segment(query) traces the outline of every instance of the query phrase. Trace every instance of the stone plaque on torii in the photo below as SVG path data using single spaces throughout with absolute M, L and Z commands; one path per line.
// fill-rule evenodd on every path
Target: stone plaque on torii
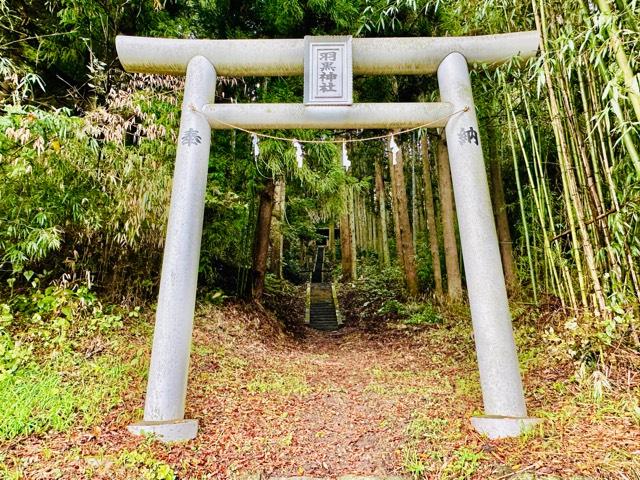
M 304 105 L 352 105 L 352 36 L 331 36 L 313 37 L 307 36 L 304 40 Z
M 128 427 L 133 434 L 152 433 L 164 441 L 187 440 L 197 436 L 198 420 L 184 420 L 184 415 L 208 164 L 212 129 L 242 128 L 247 129 L 398 129 L 424 126 L 445 128 L 472 319 L 485 415 L 471 418 L 474 428 L 492 438 L 516 436 L 538 421 L 527 416 L 500 255 L 471 86 L 468 64 L 501 64 L 519 55 L 523 60 L 536 55 L 540 38 L 536 31 L 472 37 L 363 38 L 339 37 L 306 37 L 302 39 L 262 40 L 189 40 L 118 36 L 116 42 L 120 62 L 128 72 L 186 75 L 179 136 L 143 421 Z M 305 74 L 304 104 L 214 104 L 216 76 L 288 76 Z M 437 73 L 441 102 L 430 103 L 352 103 L 352 75 L 424 75 Z

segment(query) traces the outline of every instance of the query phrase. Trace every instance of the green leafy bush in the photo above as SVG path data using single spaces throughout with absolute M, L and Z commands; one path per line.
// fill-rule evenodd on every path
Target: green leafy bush
M 0 440 L 53 430 L 64 431 L 76 423 L 89 424 L 118 402 L 123 391 L 130 387 L 129 374 L 136 359 L 130 364 L 123 364 L 119 357 L 95 355 L 108 346 L 108 337 L 119 334 L 126 318 L 137 318 L 140 314 L 140 307 L 128 311 L 112 306 L 104 306 L 87 286 L 80 285 L 72 289 L 54 285 L 39 289 L 39 277 L 28 275 L 32 284 L 31 288 L 10 297 L 8 303 L 0 304 L 0 413 Z
M 27 293 L 16 294 L 10 298 L 9 303 L 0 304 L 0 378 L 13 374 L 22 367 L 32 364 L 36 358 L 53 357 L 61 353 L 74 351 L 90 338 L 100 334 L 104 335 L 119 331 L 123 327 L 125 316 L 134 317 L 139 315 L 139 306 L 130 312 L 111 306 L 105 307 L 87 286 L 79 286 L 73 289 L 54 285 L 43 289 L 37 287 L 37 282 L 33 281 L 34 287 Z
M 405 305 L 396 299 L 391 299 L 384 302 L 382 306 L 378 309 L 378 313 L 382 314 L 395 313 L 399 315 L 405 315 L 407 310 Z
M 434 306 L 428 303 L 422 303 L 418 304 L 412 304 L 406 309 L 409 313 L 408 317 L 403 320 L 404 324 L 415 325 L 442 323 L 442 317 L 434 307 Z
M 14 340 L 10 334 L 5 330 L 13 321 L 13 317 L 10 306 L 6 304 L 0 304 L 0 379 L 14 372 L 22 365 L 26 364 L 31 357 L 32 352 L 32 348 L 19 341 Z

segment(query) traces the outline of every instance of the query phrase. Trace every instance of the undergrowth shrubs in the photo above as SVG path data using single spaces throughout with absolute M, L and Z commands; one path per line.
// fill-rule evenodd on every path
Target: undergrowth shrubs
M 285 279 L 279 279 L 272 274 L 267 274 L 265 280 L 265 290 L 262 301 L 265 307 L 271 310 L 290 332 L 296 333 L 300 333 L 302 321 L 304 317 L 304 295 L 302 287 L 297 286 Z
M 52 285 L 43 289 L 37 288 L 27 292 L 14 295 L 8 302 L 0 305 L 0 378 L 35 360 L 36 356 L 41 358 L 50 357 L 79 349 L 87 339 L 100 335 L 105 335 L 122 329 L 125 313 L 112 306 L 103 306 L 94 292 L 84 285 L 74 288 Z M 141 309 L 138 307 L 126 313 L 126 317 L 137 317 Z
M 348 321 L 354 322 L 369 330 L 374 330 L 380 327 L 386 322 L 399 318 L 406 295 L 403 286 L 402 274 L 399 268 L 391 267 L 380 270 L 378 266 L 372 261 L 363 259 L 358 266 L 360 275 L 355 281 L 341 285 L 339 292 L 340 306 Z
M 442 317 L 432 304 L 428 303 L 414 303 L 412 302 L 406 306 L 407 317 L 403 319 L 403 323 L 410 325 L 414 325 L 433 324 L 442 322 Z
M 140 307 L 129 310 L 101 303 L 95 293 L 86 285 L 67 286 L 55 285 L 40 289 L 38 277 L 30 274 L 31 287 L 6 296 L 5 303 L 0 303 L 0 413 L 0 440 L 49 431 L 64 431 L 76 424 L 89 424 L 118 402 L 123 391 L 127 389 L 133 366 L 141 361 L 136 358 L 127 363 L 117 356 L 99 355 L 116 344 L 115 337 L 121 334 L 126 320 L 133 320 L 140 316 Z
M 408 299 L 401 270 L 395 266 L 380 269 L 376 259 L 362 258 L 358 266 L 360 274 L 357 280 L 342 285 L 340 291 L 340 304 L 348 319 L 362 325 L 368 329 L 376 329 L 388 322 L 399 322 L 412 326 L 438 323 L 442 322 L 442 317 L 431 303 L 418 301 L 412 301 Z
M 166 219 L 166 208 L 171 172 L 164 137 L 173 134 L 174 125 L 167 116 L 158 115 L 165 103 L 158 101 L 145 101 L 131 95 L 121 99 L 115 91 L 109 98 L 109 105 L 89 112 L 85 117 L 74 116 L 70 109 L 48 109 L 19 105 L 7 105 L 0 112 L 0 175 L 6 178 L 0 185 L 0 263 L 16 272 L 44 264 L 57 272 L 88 269 L 103 272 L 132 267 L 125 262 L 116 262 L 116 257 L 134 262 L 128 255 L 135 254 L 135 259 L 147 268 L 157 262 Z M 130 119 L 145 119 L 138 123 Z

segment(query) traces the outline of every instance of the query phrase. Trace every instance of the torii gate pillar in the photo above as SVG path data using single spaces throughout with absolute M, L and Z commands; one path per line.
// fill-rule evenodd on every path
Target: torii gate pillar
M 471 419 L 474 428 L 492 438 L 515 436 L 538 421 L 527 416 L 509 307 L 492 207 L 467 62 L 462 54 L 455 52 L 444 58 L 437 71 L 440 92 L 442 101 L 451 103 L 455 111 L 467 107 L 467 111 L 450 118 L 445 128 L 466 280 L 472 319 L 485 415 Z
M 205 194 L 211 137 L 211 128 L 199 108 L 214 101 L 216 77 L 216 71 L 210 62 L 202 56 L 195 56 L 188 62 L 180 127 L 160 285 L 143 421 L 128 427 L 129 431 L 135 434 L 151 433 L 156 435 L 164 441 L 177 441 L 195 438 L 198 428 L 197 420 L 184 420 L 189 364 L 204 213 Z

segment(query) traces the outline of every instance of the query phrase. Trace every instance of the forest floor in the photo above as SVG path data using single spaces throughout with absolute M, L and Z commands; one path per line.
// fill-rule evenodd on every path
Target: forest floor
M 115 339 L 93 338 L 87 347 L 86 362 L 97 362 L 104 369 L 119 367 L 118 375 L 83 377 L 78 395 L 85 395 L 113 376 L 103 403 L 108 412 L 78 414 L 73 425 L 58 432 L 34 434 L 0 442 L 0 474 L 12 479 L 229 478 L 301 476 L 332 478 L 345 474 L 455 479 L 568 478 L 640 479 L 640 421 L 638 409 L 638 371 L 625 367 L 609 371 L 600 395 L 594 395 L 593 382 L 576 376 L 575 364 L 552 359 L 530 327 L 519 327 L 517 335 L 530 414 L 545 419 L 540 427 L 518 439 L 491 441 L 472 431 L 468 418 L 483 411 L 468 318 L 459 317 L 423 327 L 392 323 L 375 329 L 362 328 L 354 321 L 338 332 L 319 333 L 291 322 L 289 330 L 264 309 L 232 302 L 223 306 L 200 306 L 196 319 L 186 417 L 200 420 L 198 438 L 187 443 L 170 445 L 128 434 L 125 426 L 141 418 L 148 360 L 151 329 L 148 322 L 140 322 Z M 296 306 L 288 315 L 301 318 Z

